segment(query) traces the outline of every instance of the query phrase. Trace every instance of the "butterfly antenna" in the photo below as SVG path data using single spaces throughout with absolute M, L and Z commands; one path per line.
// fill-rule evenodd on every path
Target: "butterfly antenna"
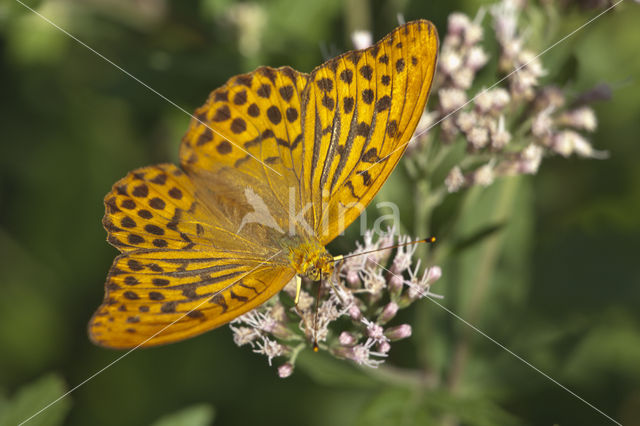
M 388 250 L 415 244 L 426 243 L 436 243 L 436 236 L 432 236 L 427 238 L 408 242 L 398 244 L 386 247 L 379 248 L 363 252 L 350 254 L 348 255 L 343 255 L 336 256 L 332 259 L 337 262 L 352 257 L 364 255 L 381 251 Z

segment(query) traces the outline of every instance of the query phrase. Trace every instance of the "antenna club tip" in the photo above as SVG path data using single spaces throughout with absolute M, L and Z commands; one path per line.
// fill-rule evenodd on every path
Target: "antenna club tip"
M 314 352 L 318 352 L 319 350 L 318 344 L 315 341 L 313 345 L 313 350 Z
M 430 243 L 435 243 L 436 241 L 436 237 L 434 236 L 430 236 L 432 237 L 427 238 L 427 241 Z

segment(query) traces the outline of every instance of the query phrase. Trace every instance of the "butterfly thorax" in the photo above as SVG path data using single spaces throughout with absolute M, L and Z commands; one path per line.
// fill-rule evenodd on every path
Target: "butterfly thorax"
M 288 255 L 291 265 L 298 274 L 304 276 L 313 281 L 317 281 L 330 276 L 334 269 L 334 262 L 333 258 L 319 242 L 310 240 L 294 239 L 283 243 L 288 250 Z

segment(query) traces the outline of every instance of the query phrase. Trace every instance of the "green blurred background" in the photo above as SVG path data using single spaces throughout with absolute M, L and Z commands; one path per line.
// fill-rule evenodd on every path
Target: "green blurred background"
M 485 191 L 469 190 L 467 215 L 459 234 L 500 221 L 507 226 L 479 247 L 447 260 L 438 292 L 446 294 L 445 305 L 625 425 L 640 424 L 640 148 L 640 54 L 640 5 L 627 1 L 542 58 L 551 75 L 574 96 L 602 82 L 613 88 L 612 100 L 595 104 L 600 126 L 592 140 L 596 148 L 610 151 L 609 160 L 546 159 L 537 176 L 502 181 Z M 13 0 L 5 0 L 0 7 L 0 423 L 19 422 L 123 354 L 92 346 L 86 335 L 87 320 L 103 298 L 103 282 L 116 250 L 105 242 L 102 199 L 113 183 L 132 169 L 159 162 L 177 162 L 178 144 L 190 118 Z M 274 424 L 345 425 L 404 424 L 614 424 L 426 299 L 399 318 L 414 325 L 414 337 L 393 346 L 388 364 L 402 367 L 372 373 L 320 354 L 303 354 L 293 376 L 283 381 L 262 357 L 234 345 L 227 327 L 187 341 L 160 348 L 134 351 L 29 424 L 147 425 L 171 413 L 187 410 L 161 424 L 208 424 L 215 410 L 215 425 Z M 376 40 L 396 26 L 396 14 L 433 20 L 443 37 L 448 13 L 458 10 L 473 16 L 484 1 L 431 2 L 402 0 L 259 1 L 205 0 L 186 2 L 159 0 L 89 0 L 81 2 L 28 0 L 27 4 L 188 111 L 202 105 L 209 92 L 234 75 L 264 64 L 308 71 L 328 57 L 352 48 L 348 34 L 356 28 L 370 28 Z M 549 45 L 599 13 L 589 2 L 567 5 L 544 42 Z M 410 222 L 411 194 L 406 194 L 406 176 L 399 168 L 378 199 L 399 193 L 402 218 Z M 335 254 L 354 248 L 354 231 L 330 246 Z M 511 206 L 494 218 L 490 207 L 502 202 Z M 437 215 L 433 231 L 439 235 Z

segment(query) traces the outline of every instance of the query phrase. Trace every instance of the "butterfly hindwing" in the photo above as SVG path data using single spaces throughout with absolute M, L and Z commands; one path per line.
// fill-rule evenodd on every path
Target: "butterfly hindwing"
M 174 165 L 164 164 L 135 170 L 116 183 L 105 199 L 106 212 L 103 223 L 108 232 L 108 241 L 123 253 L 114 260 L 105 285 L 105 298 L 89 325 L 89 334 L 96 343 L 109 347 L 149 346 L 185 339 L 221 325 L 262 303 L 282 288 L 294 274 L 293 269 L 283 264 L 279 249 L 234 232 L 238 224 L 233 218 L 242 214 L 242 207 L 223 202 L 215 204 L 209 199 L 217 192 L 198 190 L 192 179 Z M 248 228 L 256 234 L 260 228 Z
M 186 339 L 222 325 L 261 304 L 279 291 L 294 275 L 293 269 L 271 264 L 263 260 L 248 258 L 220 251 L 142 249 L 126 253 L 116 258 L 107 278 L 105 299 L 89 323 L 89 335 L 94 342 L 103 346 L 115 348 L 127 348 L 137 346 L 152 346 Z
M 312 71 L 306 91 L 303 115 L 304 137 L 303 184 L 307 185 L 313 206 L 315 231 L 322 244 L 328 243 L 347 227 L 362 211 L 378 191 L 396 165 L 416 127 L 424 108 L 435 70 L 438 41 L 436 29 L 429 21 L 421 20 L 405 24 L 368 49 L 350 52 L 331 60 Z

